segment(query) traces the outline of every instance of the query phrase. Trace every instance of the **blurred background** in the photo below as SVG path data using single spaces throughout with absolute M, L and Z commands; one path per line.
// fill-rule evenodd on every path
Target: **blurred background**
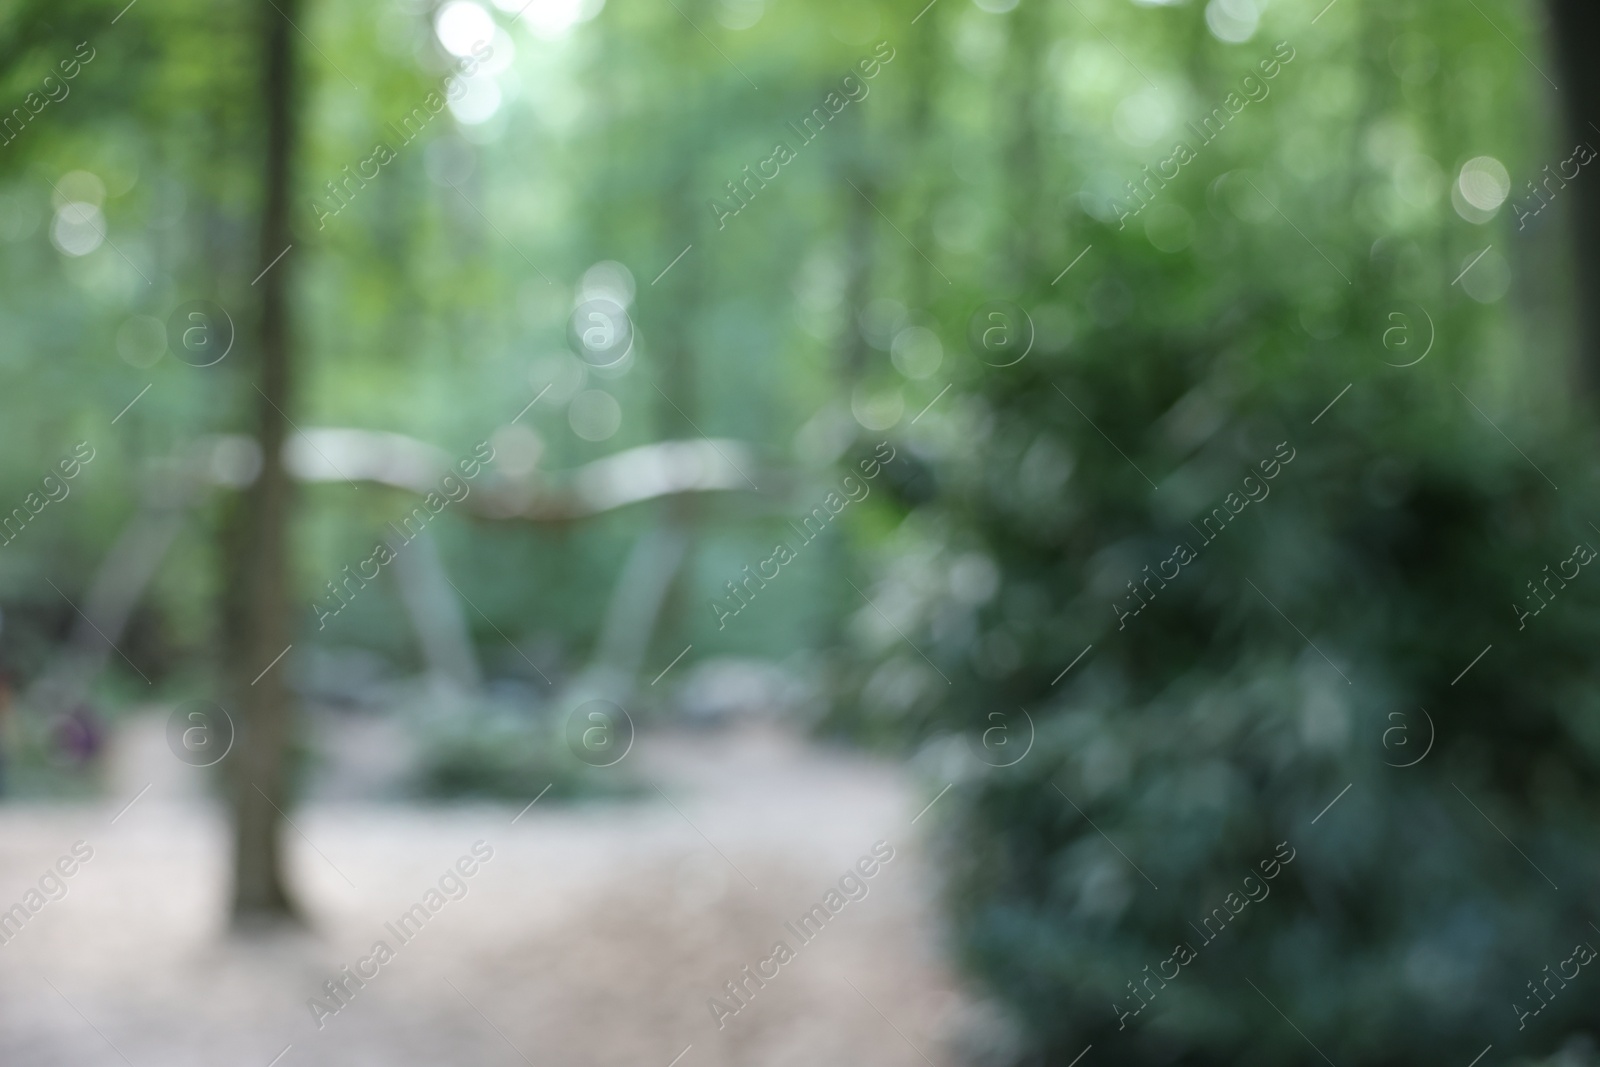
M 0 12 L 0 1058 L 6 1064 L 1112 1064 L 1587 1064 L 1595 1062 L 1600 703 L 1594 400 L 1600 383 L 1599 15 L 1574 0 L 858 0 L 217 0 L 8 0 Z

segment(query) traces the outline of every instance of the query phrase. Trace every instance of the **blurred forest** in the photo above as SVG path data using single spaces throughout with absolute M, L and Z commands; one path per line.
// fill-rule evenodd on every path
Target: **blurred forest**
M 1592 934 L 1600 771 L 1597 580 L 1581 572 L 1600 535 L 1595 455 L 1597 183 L 1587 13 L 1566 4 L 1247 0 L 921 0 L 799 4 L 762 0 L 10 1 L 0 17 L 0 373 L 8 398 L 0 472 L 0 665 L 5 797 L 97 796 L 100 744 L 122 718 L 153 706 L 233 708 L 239 755 L 217 767 L 237 817 L 235 917 L 265 921 L 300 909 L 278 872 L 282 812 L 338 753 L 318 750 L 308 724 L 362 713 L 392 722 L 414 754 L 392 795 L 579 798 L 642 789 L 569 743 L 573 709 L 611 701 L 639 724 L 701 722 L 755 702 L 830 740 L 905 756 L 926 784 L 947 905 L 951 954 L 1009 1022 L 989 1061 L 1065 1065 L 1087 1045 L 1125 1065 L 1314 1062 L 1465 1064 L 1487 1044 L 1521 1062 L 1589 1063 L 1599 1016 L 1587 995 L 1532 999 L 1543 967 Z M 1194 926 L 1275 855 L 1283 866 L 1236 930 Z M 1188 942 L 1203 974 L 1144 984 Z

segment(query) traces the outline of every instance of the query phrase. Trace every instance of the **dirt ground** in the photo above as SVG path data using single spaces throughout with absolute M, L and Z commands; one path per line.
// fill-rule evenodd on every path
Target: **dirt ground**
M 312 922 L 308 933 L 251 941 L 223 938 L 227 845 L 222 814 L 199 794 L 196 772 L 171 759 L 155 720 L 119 739 L 112 797 L 98 806 L 0 805 L 0 909 L 10 908 L 80 839 L 94 854 L 67 880 L 67 895 L 49 903 L 0 951 L 0 1063 L 10 1067 L 263 1067 L 455 1065 L 629 1065 L 633 1067 L 794 1067 L 865 1063 L 880 1067 L 951 1064 L 982 1016 L 943 963 L 930 876 L 911 821 L 928 800 L 893 766 L 803 743 L 768 725 L 719 734 L 641 736 L 629 760 L 661 790 L 636 803 L 570 808 L 541 804 L 440 807 L 325 801 L 292 811 L 290 876 Z M 809 944 L 802 946 L 786 929 L 881 839 L 896 854 Z M 404 945 L 386 929 L 481 839 L 494 854 L 464 881 L 466 895 L 447 903 Z M 780 938 L 797 953 L 720 1030 L 706 1003 L 744 968 L 766 958 Z M 307 1001 L 382 939 L 396 952 L 320 1029 Z

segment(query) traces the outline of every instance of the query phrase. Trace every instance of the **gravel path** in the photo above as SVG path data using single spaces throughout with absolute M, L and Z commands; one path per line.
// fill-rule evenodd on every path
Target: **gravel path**
M 292 812 L 291 880 L 313 921 L 309 933 L 251 941 L 222 938 L 227 839 L 221 814 L 196 794 L 192 772 L 164 753 L 157 722 L 121 740 L 113 800 L 94 807 L 0 805 L 0 910 L 20 900 L 80 840 L 94 851 L 65 881 L 66 895 L 45 905 L 0 951 L 0 1063 L 12 1067 L 262 1067 L 456 1065 L 618 1065 L 699 1067 L 865 1063 L 881 1067 L 954 1064 L 948 1051 L 977 1015 L 940 958 L 936 918 L 911 819 L 926 802 L 893 766 L 806 745 L 767 726 L 718 735 L 642 736 L 629 763 L 663 790 L 638 803 L 564 809 L 539 803 L 512 823 L 521 805 L 436 807 L 324 802 Z M 880 840 L 896 850 L 807 945 L 787 930 Z M 747 965 L 772 976 L 720 1029 L 706 1003 Z M 347 964 L 372 976 L 318 1020 L 307 1004 Z M 387 927 L 415 904 L 443 903 L 405 942 Z M 426 896 L 462 857 L 472 876 L 446 879 L 440 896 Z M 780 938 L 795 951 L 792 960 L 763 964 Z M 394 958 L 364 963 L 382 939 Z M 122 814 L 117 813 L 148 782 L 153 786 Z

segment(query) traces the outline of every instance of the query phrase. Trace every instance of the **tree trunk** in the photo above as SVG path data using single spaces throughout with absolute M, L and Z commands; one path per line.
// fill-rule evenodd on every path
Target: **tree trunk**
M 659 325 L 654 353 L 659 381 L 655 418 L 659 440 L 688 440 L 699 436 L 698 327 L 704 303 L 704 282 L 712 249 L 703 232 L 708 211 L 704 204 L 701 159 L 705 158 L 706 126 L 697 120 L 690 128 L 688 145 L 669 144 L 666 168 L 672 176 L 664 200 L 664 255 L 670 260 L 691 243 L 697 245 L 662 278 L 653 305 Z M 689 594 L 693 565 L 674 564 L 651 643 L 662 655 L 670 655 L 691 629 Z M 692 562 L 703 512 L 692 494 L 677 494 L 663 501 L 658 511 L 662 536 Z M 691 55 L 701 42 L 693 23 L 701 22 L 706 12 L 686 0 L 684 18 L 675 18 L 679 55 Z M 681 105 L 704 99 L 705 93 L 697 86 Z
M 257 925 L 292 918 L 296 912 L 285 886 L 282 868 L 283 809 L 288 805 L 288 772 L 292 711 L 284 662 L 272 663 L 290 645 L 289 549 L 292 485 L 282 459 L 292 392 L 289 286 L 293 255 L 271 263 L 289 244 L 289 188 L 296 142 L 294 86 L 296 0 L 266 0 L 262 4 L 262 81 L 265 139 L 259 262 L 260 266 L 256 364 L 243 370 L 249 383 L 262 462 L 260 474 L 231 510 L 227 552 L 227 669 L 239 733 L 232 758 L 235 829 L 234 924 Z
M 1550 0 L 1550 35 L 1557 64 L 1555 76 L 1571 139 L 1600 148 L 1600 133 L 1592 123 L 1600 124 L 1600 66 L 1591 54 L 1593 46 L 1600 41 L 1600 8 L 1591 0 Z M 1578 308 L 1579 378 L 1592 395 L 1600 390 L 1600 183 L 1591 175 L 1584 175 L 1562 192 L 1570 197 L 1572 253 L 1576 261 L 1575 302 Z M 1518 188 L 1512 188 L 1513 200 L 1520 194 Z
M 906 125 L 904 158 L 911 177 L 902 187 L 910 193 L 899 202 L 915 211 L 907 223 L 915 248 L 927 253 L 938 248 L 933 222 L 951 161 L 946 153 L 936 156 L 935 149 L 948 149 L 948 142 L 935 131 L 936 101 L 947 56 L 942 49 L 941 10 L 937 5 L 926 10 L 912 28 L 910 46 L 904 49 L 910 101 Z M 920 253 L 906 259 L 909 275 L 907 304 L 913 311 L 925 313 L 937 300 L 934 289 L 934 267 Z
M 842 389 L 847 405 L 853 389 L 866 373 L 870 356 L 868 342 L 862 330 L 861 317 L 871 296 L 874 271 L 875 229 L 878 217 L 873 206 L 879 195 L 879 189 L 864 167 L 856 166 L 859 156 L 852 154 L 841 171 L 855 187 L 845 184 L 836 194 L 845 204 L 845 315 L 839 333 L 834 342 Z
M 1043 204 L 1041 142 L 1044 132 L 1044 110 L 1039 102 L 1048 98 L 1048 68 L 1045 60 L 1048 23 L 1048 11 L 1035 4 L 1022 4 L 1010 14 L 1013 21 L 1008 38 L 1008 66 L 1012 82 L 1008 111 L 1012 120 L 1007 155 L 1010 179 L 1012 234 L 1012 252 L 1009 258 L 1014 291 L 1025 292 L 1038 287 L 1046 268 L 1041 264 L 1044 228 L 1034 222 Z

